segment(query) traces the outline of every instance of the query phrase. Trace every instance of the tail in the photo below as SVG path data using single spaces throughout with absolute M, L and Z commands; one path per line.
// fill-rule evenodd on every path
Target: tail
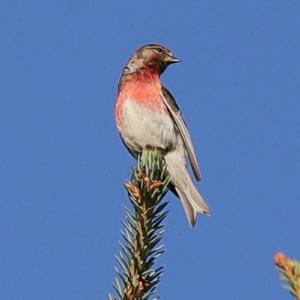
M 196 223 L 198 213 L 206 214 L 210 214 L 210 209 L 201 195 L 195 186 L 186 167 L 185 157 L 179 151 L 175 150 L 176 151 L 168 152 L 165 156 L 168 171 L 171 177 L 176 191 L 182 203 L 188 220 L 191 227 L 194 227 Z

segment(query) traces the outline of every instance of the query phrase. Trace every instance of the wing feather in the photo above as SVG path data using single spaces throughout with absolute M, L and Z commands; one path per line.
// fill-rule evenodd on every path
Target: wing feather
M 194 147 L 188 130 L 186 123 L 185 123 L 179 108 L 175 101 L 175 100 L 172 95 L 167 89 L 163 87 L 162 92 L 163 99 L 166 106 L 176 125 L 183 141 L 184 143 L 185 148 L 187 152 L 190 163 L 195 177 L 198 181 L 201 180 L 201 174 L 199 164 L 196 155 Z

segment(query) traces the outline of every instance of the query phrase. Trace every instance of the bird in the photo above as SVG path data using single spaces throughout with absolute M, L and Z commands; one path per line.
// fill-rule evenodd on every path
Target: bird
M 118 86 L 117 100 L 115 106 L 115 116 L 116 126 L 123 142 L 130 153 L 136 158 L 146 147 L 150 147 L 162 149 L 164 158 L 168 172 L 171 178 L 172 190 L 181 201 L 189 223 L 192 228 L 195 226 L 198 214 L 210 215 L 210 208 L 196 187 L 188 168 L 190 164 L 194 176 L 197 181 L 201 181 L 201 174 L 199 165 L 196 154 L 187 125 L 184 120 L 180 109 L 172 95 L 163 84 L 160 77 L 169 65 L 181 62 L 167 47 L 157 44 L 147 44 L 134 52 L 123 69 L 121 75 Z

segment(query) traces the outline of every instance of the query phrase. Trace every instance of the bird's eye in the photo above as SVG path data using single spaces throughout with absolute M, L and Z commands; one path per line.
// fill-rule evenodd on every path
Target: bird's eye
M 161 48 L 155 48 L 155 51 L 161 54 L 163 51 Z

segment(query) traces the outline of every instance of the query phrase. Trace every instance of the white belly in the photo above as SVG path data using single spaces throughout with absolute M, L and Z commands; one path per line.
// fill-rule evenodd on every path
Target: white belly
M 174 124 L 170 116 L 160 112 L 149 112 L 149 110 L 143 106 L 134 101 L 124 101 L 122 113 L 122 130 L 120 131 L 125 144 L 132 150 L 138 153 L 146 146 L 158 147 L 164 149 L 173 149 L 177 142 L 178 135 L 174 127 Z

